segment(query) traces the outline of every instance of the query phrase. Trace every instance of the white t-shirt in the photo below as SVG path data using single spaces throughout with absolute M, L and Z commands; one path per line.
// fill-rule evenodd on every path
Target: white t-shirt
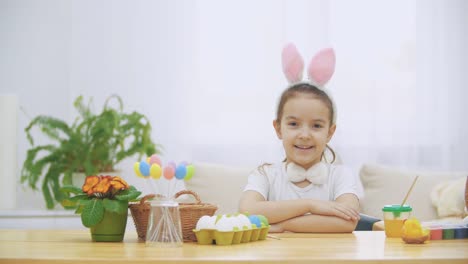
M 248 182 L 243 191 L 253 190 L 259 193 L 268 201 L 292 200 L 297 199 L 304 198 L 333 201 L 341 195 L 347 193 L 351 193 L 357 195 L 360 199 L 363 194 L 359 191 L 357 179 L 352 173 L 352 171 L 342 165 L 327 164 L 329 173 L 327 183 L 320 185 L 311 184 L 303 188 L 297 186 L 289 181 L 286 171 L 286 163 L 284 162 L 279 164 L 265 165 L 253 171 L 248 177 Z

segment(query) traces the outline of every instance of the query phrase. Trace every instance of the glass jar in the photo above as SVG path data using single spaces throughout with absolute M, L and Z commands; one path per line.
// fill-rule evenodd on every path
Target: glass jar
M 146 246 L 167 247 L 178 247 L 183 245 L 183 241 L 180 216 L 179 209 L 179 205 L 176 201 L 168 199 L 159 199 L 151 202 L 151 209 L 148 221 L 148 224 L 146 236 Z

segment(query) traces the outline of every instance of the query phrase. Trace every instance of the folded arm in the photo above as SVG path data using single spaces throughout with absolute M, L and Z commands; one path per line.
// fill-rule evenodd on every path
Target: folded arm
M 343 194 L 334 201 L 324 201 L 309 199 L 302 199 L 279 201 L 266 201 L 258 192 L 252 191 L 245 191 L 241 198 L 239 208 L 240 212 L 248 212 L 252 214 L 260 214 L 266 216 L 272 226 L 271 232 L 278 232 L 288 231 L 295 232 L 353 232 L 359 218 L 359 203 L 357 197 L 353 194 Z
M 310 214 L 289 219 L 272 225 L 269 232 L 273 233 L 290 232 L 315 233 L 346 233 L 354 231 L 358 221 L 356 220 L 345 220 L 341 218 L 333 216 L 314 215 Z
M 349 218 L 345 218 L 334 215 L 329 215 L 311 214 L 300 216 L 285 220 L 276 224 L 273 224 L 270 232 L 302 232 L 325 233 L 336 233 L 351 232 L 355 230 L 359 219 L 359 214 L 356 218 L 353 212 L 353 217 Z M 353 194 L 343 194 L 335 201 L 348 207 L 353 211 L 358 212 L 359 205 L 357 197 Z

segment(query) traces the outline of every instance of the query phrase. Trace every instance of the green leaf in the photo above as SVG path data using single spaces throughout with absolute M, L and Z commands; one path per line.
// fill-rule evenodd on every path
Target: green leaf
M 79 194 L 81 195 L 77 195 L 73 197 L 68 198 L 68 200 L 75 202 L 82 200 L 87 200 L 89 198 L 87 194 Z
M 77 206 L 75 212 L 75 214 L 81 214 L 83 210 L 84 206 L 82 205 L 80 205 L 80 201 L 78 201 Z
M 57 173 L 61 170 L 60 169 L 56 163 L 50 165 L 45 177 L 46 180 L 43 182 L 48 182 L 50 189 L 52 192 L 54 200 L 54 205 L 56 201 L 61 202 L 64 198 L 68 198 L 68 194 L 65 195 L 64 193 L 60 191 L 60 187 L 59 178 L 60 173 Z
M 30 134 L 30 130 L 34 127 L 37 126 L 45 135 L 54 140 L 60 140 L 62 134 L 68 135 L 71 131 L 69 126 L 63 121 L 53 117 L 40 115 L 33 119 L 25 130 L 27 134 L 29 140 L 31 144 L 35 144 Z
M 141 193 L 140 191 L 132 190 L 125 194 L 120 194 L 115 196 L 115 199 L 122 201 L 128 201 L 136 199 Z
M 77 202 L 72 200 L 73 199 L 64 199 L 61 201 L 61 205 L 66 209 L 75 209 L 77 206 Z
M 60 190 L 63 192 L 75 194 L 83 194 L 83 192 L 81 188 L 71 185 L 64 185 Z
M 124 213 L 127 211 L 128 207 L 128 202 L 126 201 L 122 201 L 107 199 L 107 198 L 103 200 L 103 202 L 104 208 L 109 211 L 119 213 Z
M 52 195 L 49 188 L 50 188 L 48 184 L 50 183 L 48 181 L 44 181 L 42 187 L 42 189 L 45 201 L 46 201 L 46 205 L 48 209 L 53 209 L 55 204 L 54 199 L 53 201 Z
M 91 227 L 99 223 L 102 219 L 104 214 L 104 210 L 103 201 L 99 199 L 93 199 L 84 205 L 81 215 L 82 224 L 86 227 Z
M 35 147 L 27 151 L 27 157 L 23 164 L 23 167 L 21 173 L 21 182 L 23 183 L 27 181 L 29 186 L 33 189 L 36 189 L 36 184 L 44 169 L 48 167 L 53 160 L 57 160 L 49 155 L 44 157 L 40 159 L 35 159 L 39 156 L 41 156 L 44 154 L 42 152 L 54 153 L 56 150 L 56 146 L 50 145 L 45 145 L 41 146 Z

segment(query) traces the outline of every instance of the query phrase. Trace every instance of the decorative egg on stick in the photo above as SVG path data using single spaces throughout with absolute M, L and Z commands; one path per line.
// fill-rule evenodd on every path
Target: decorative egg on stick
M 168 162 L 166 166 L 163 166 L 160 158 L 155 154 L 154 154 L 144 160 L 134 164 L 134 170 L 137 177 L 144 178 L 148 180 L 151 186 L 152 192 L 166 197 L 173 197 L 176 189 L 177 181 L 189 180 L 193 177 L 194 171 L 194 166 L 191 164 L 184 161 L 177 165 L 172 161 Z
M 155 177 L 154 176 L 152 176 L 157 174 L 157 168 L 156 170 L 145 161 L 140 161 L 142 162 L 138 162 L 134 163 L 134 169 L 135 173 L 138 177 L 146 179 L 149 183 L 151 187 L 153 193 L 159 193 L 157 190 L 157 186 L 154 186 L 153 182 L 151 181 L 151 177 Z

